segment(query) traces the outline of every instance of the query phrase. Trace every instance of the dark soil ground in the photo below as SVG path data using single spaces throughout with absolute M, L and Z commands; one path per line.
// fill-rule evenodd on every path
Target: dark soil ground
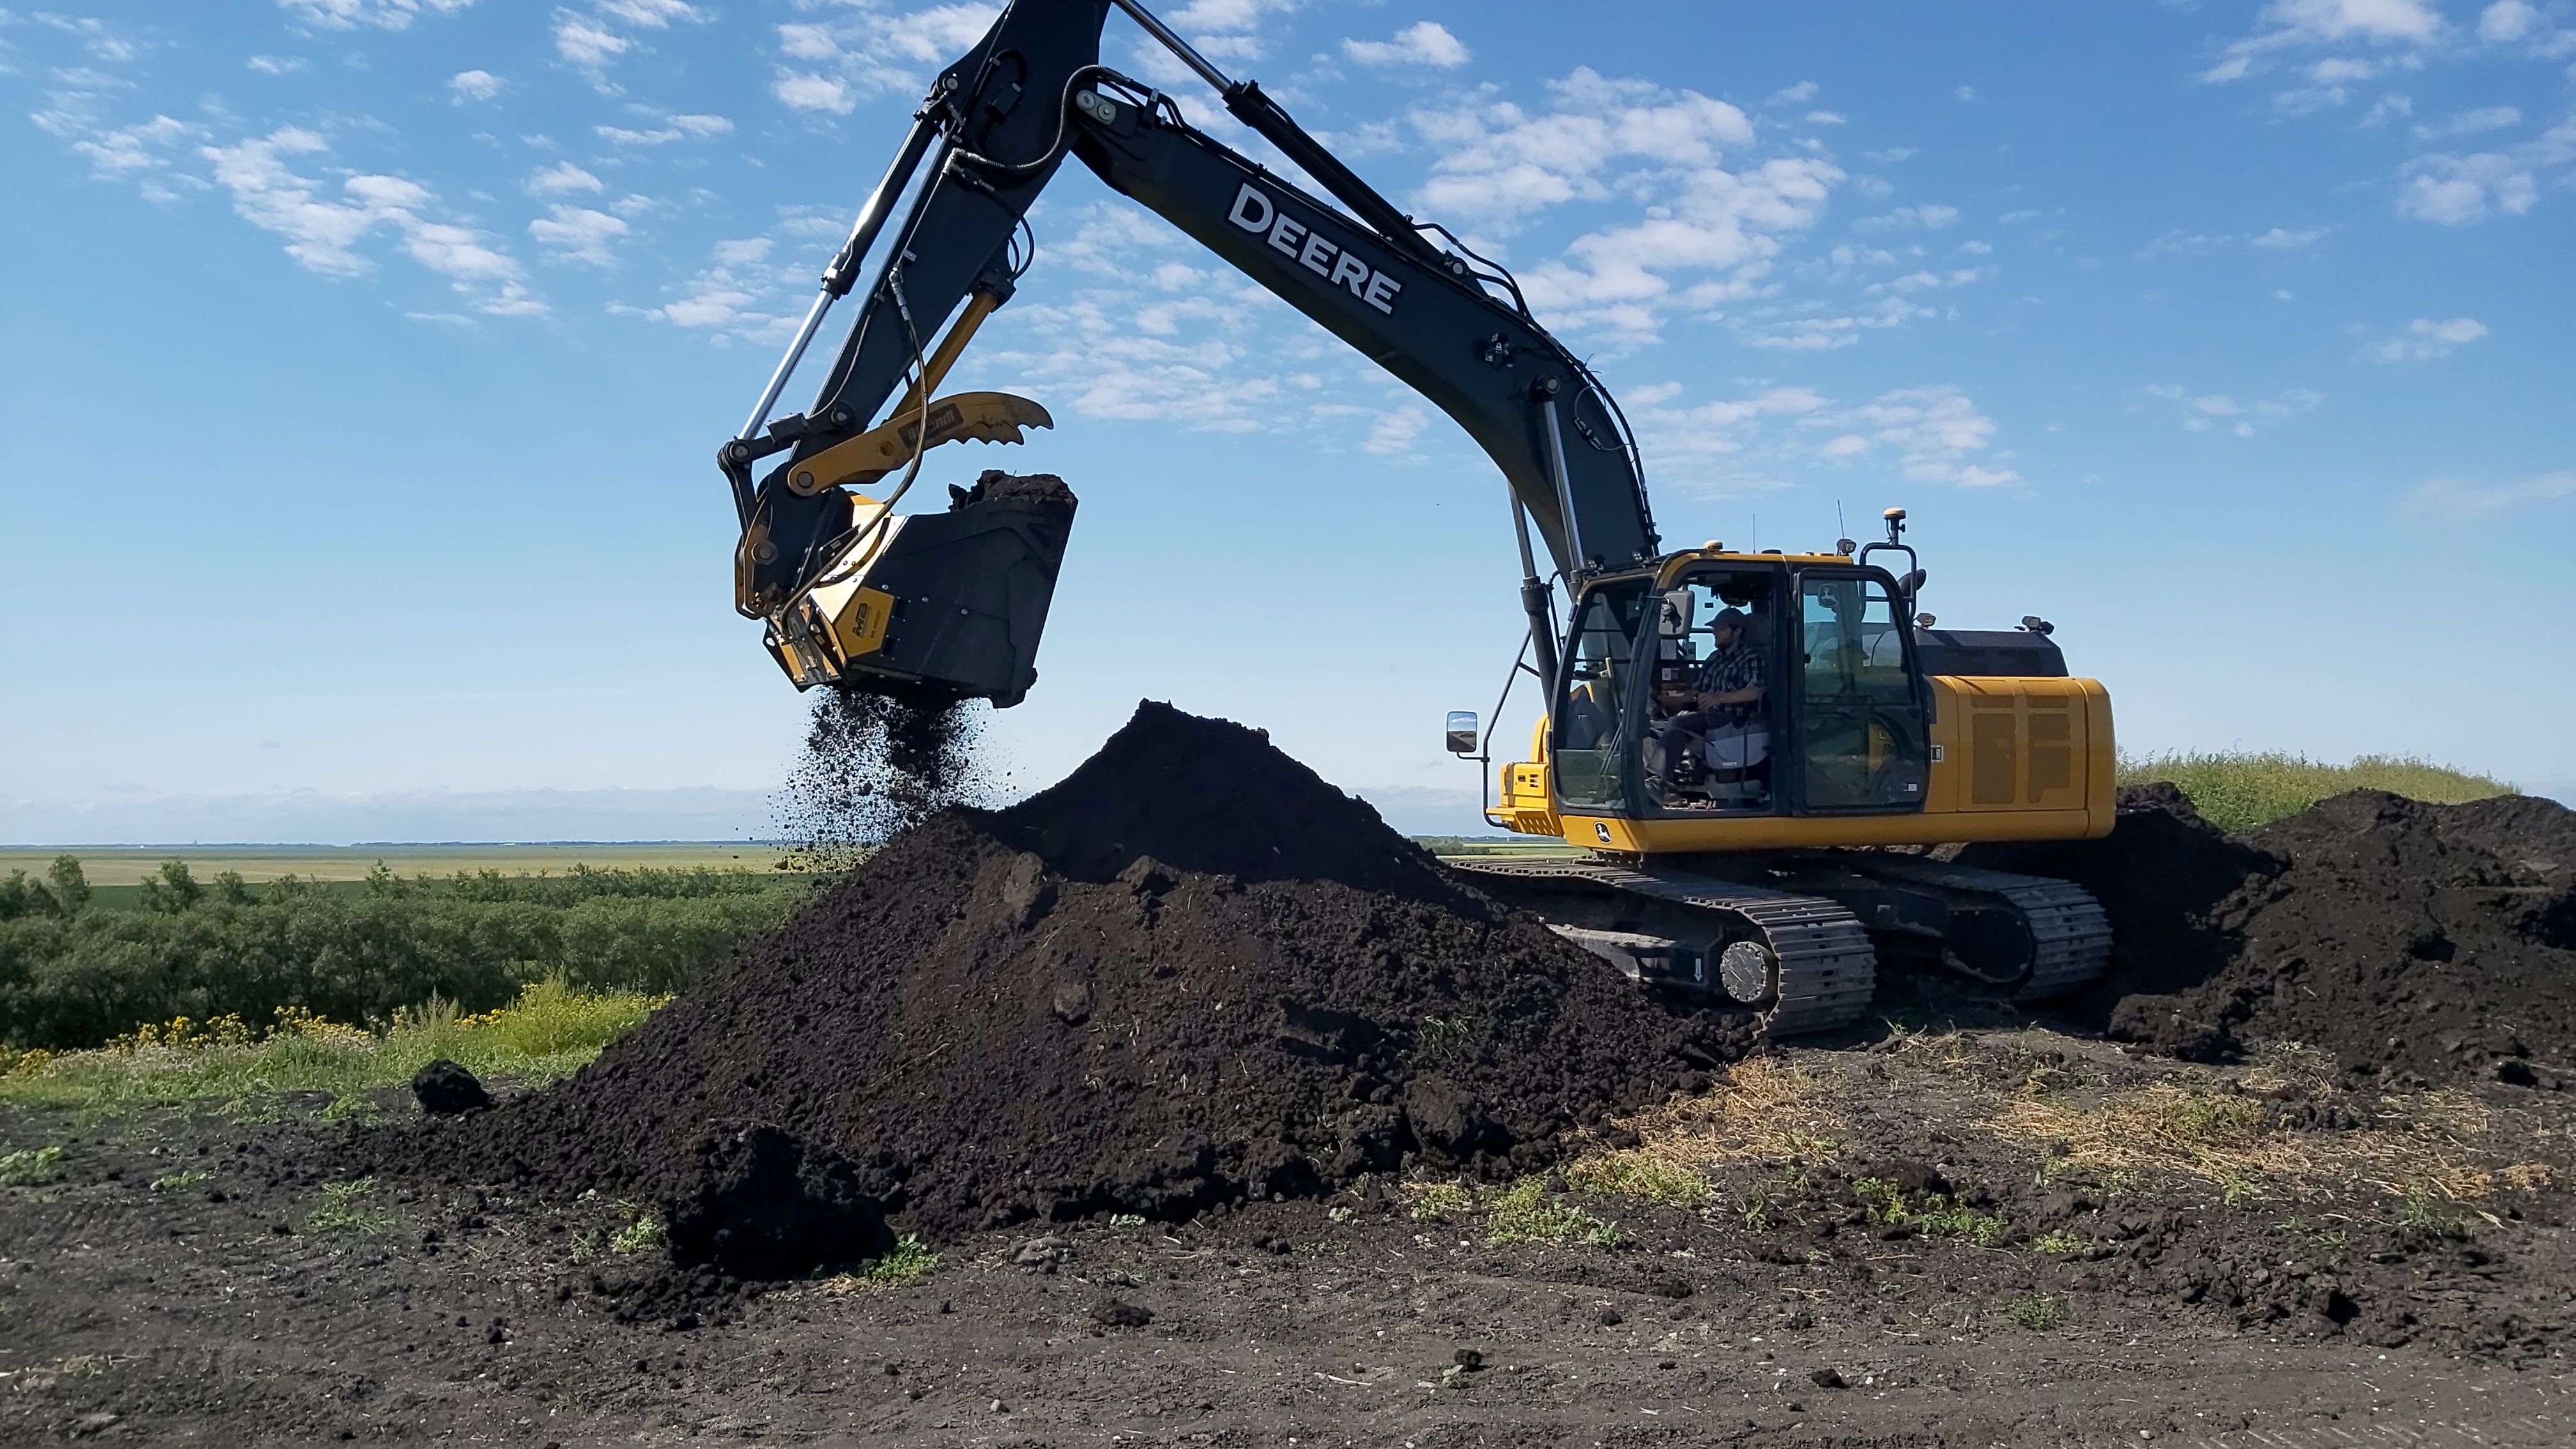
M 2113 836 L 2094 842 L 1965 848 L 1962 861 L 2073 879 L 2102 898 L 2116 931 L 2113 969 L 2095 990 L 2052 1009 L 2058 1019 L 2193 1058 L 2233 1058 L 2266 1042 L 2294 1041 L 2330 1053 L 2346 1071 L 2407 1083 L 2492 1079 L 2545 1087 L 2576 1076 L 2576 814 L 2548 799 L 2512 797 L 2434 806 L 2375 791 L 2355 791 L 2232 840 L 2209 828 L 2171 785 L 2126 789 Z
M 428 1123 L 408 1093 L 383 1093 L 380 1128 L 325 1125 L 320 1101 L 286 1100 L 264 1125 L 184 1112 L 0 1118 L 0 1221 L 0 1443 L 91 1437 L 232 1445 L 365 1439 L 545 1443 L 1646 1445 L 2552 1445 L 2576 1442 L 2564 1357 L 2576 1314 L 2576 1109 L 2571 817 L 2533 801 L 2439 808 L 2356 794 L 2231 842 L 2169 791 L 2132 792 L 2108 841 L 1964 852 L 1972 862 L 2076 878 L 2104 898 L 2120 938 L 2110 979 L 2047 1020 L 1896 980 L 1871 1028 L 1833 1044 L 1769 1047 L 1734 1019 L 1661 1007 L 1531 921 L 1472 891 L 1255 732 L 1150 705 L 1081 772 L 1011 811 L 938 813 L 562 1085 Z
M 1429 1173 L 1386 1195 L 1250 1206 L 1171 1225 L 1096 1220 L 966 1235 L 910 1285 L 825 1277 L 621 1322 L 667 1264 L 615 1200 L 538 1201 L 499 1190 L 345 1183 L 347 1130 L 315 1122 L 316 1099 L 260 1127 L 177 1113 L 92 1122 L 40 1113 L 0 1123 L 0 1150 L 63 1145 L 62 1180 L 0 1188 L 0 1442 L 315 1443 L 1006 1445 L 2111 1445 L 2158 1441 L 2264 1449 L 2419 1443 L 2543 1446 L 2576 1440 L 2563 1348 L 2569 1317 L 2569 1096 L 2494 1085 L 2342 1102 L 2320 1064 L 2187 1065 L 2041 1031 L 1891 1036 L 1872 1049 L 1796 1049 L 1740 1064 L 1715 1089 L 1612 1128 L 1541 1202 L 1618 1224 L 1617 1244 L 1496 1242 L 1497 1228 L 1552 1226 Z M 1682 1201 L 1656 1165 L 1704 1170 L 1709 1194 Z

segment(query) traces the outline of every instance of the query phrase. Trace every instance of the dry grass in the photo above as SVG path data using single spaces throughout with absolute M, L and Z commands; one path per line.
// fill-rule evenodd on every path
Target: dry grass
M 1833 1089 L 1809 1071 L 1766 1058 L 1756 1058 L 1735 1064 L 1722 1082 L 1705 1095 L 1669 1103 L 1623 1121 L 1643 1139 L 1637 1148 L 1587 1155 L 1569 1173 L 1580 1174 L 1598 1165 L 1603 1176 L 1699 1177 L 1724 1166 L 1750 1162 L 1799 1167 L 1817 1164 L 1833 1155 L 1848 1134 L 1846 1118 L 1832 1105 Z
M 2231 1192 L 2252 1184 L 2265 1196 L 2310 1197 L 2327 1190 L 2374 1186 L 2399 1197 L 2428 1190 L 2452 1201 L 2471 1202 L 2493 1195 L 2500 1184 L 2526 1190 L 2547 1184 L 2552 1170 L 2538 1162 L 2495 1163 L 2498 1133 L 2491 1109 L 2464 1092 L 2438 1091 L 2380 1103 L 2380 1127 L 2332 1131 L 2303 1130 L 2277 1124 L 2261 1097 L 2193 1091 L 2165 1083 L 2153 1083 L 2088 1101 L 2027 1094 L 2008 1100 L 1986 1126 L 2001 1137 L 2038 1149 L 2044 1158 L 2100 1173 L 2175 1173 L 2193 1176 Z

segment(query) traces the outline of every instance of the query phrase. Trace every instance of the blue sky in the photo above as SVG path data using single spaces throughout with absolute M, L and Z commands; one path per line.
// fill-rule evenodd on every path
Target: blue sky
M 1166 16 L 1233 74 L 1258 78 L 1382 190 L 1503 259 L 1636 419 L 1666 539 L 1816 546 L 1903 503 L 1933 575 L 1925 606 L 1958 625 L 2048 615 L 2076 668 L 2109 684 L 2128 747 L 2414 752 L 2566 791 L 2576 649 L 2557 617 L 2576 502 L 2576 2 L 2388 0 L 1772 5 L 1598 1 L 1582 7 L 1441 0 L 1194 0 Z M 989 4 L 697 0 L 246 0 L 1 11 L 0 418 L 0 678 L 0 839 L 326 838 L 535 833 L 558 806 L 571 834 L 697 835 L 760 828 L 805 712 L 729 605 L 731 513 L 711 451 L 741 419 L 928 77 L 988 23 Z M 1032 698 L 988 732 L 1021 785 L 1061 775 L 1146 695 L 1245 720 L 1415 828 L 1463 827 L 1475 780 L 1437 748 L 1443 709 L 1489 709 L 1516 642 L 1516 568 L 1499 479 L 1445 418 L 1074 166 L 1034 214 L 1037 263 L 949 384 L 1028 392 L 1060 420 L 1023 450 L 962 446 L 932 456 L 932 483 L 995 466 L 1060 472 L 1085 499 Z M 1258 153 L 1203 89 L 1113 15 L 1106 58 L 1170 90 L 1199 124 Z

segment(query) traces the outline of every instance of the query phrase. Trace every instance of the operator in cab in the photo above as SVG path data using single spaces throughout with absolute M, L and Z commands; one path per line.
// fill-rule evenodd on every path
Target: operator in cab
M 1726 607 L 1710 623 L 1711 654 L 1701 664 L 1687 691 L 1668 702 L 1681 707 L 1657 727 L 1658 756 L 1675 778 L 1668 780 L 1665 804 L 1743 808 L 1759 804 L 1767 758 L 1766 669 L 1762 654 L 1752 641 L 1746 614 L 1737 607 Z M 1687 792 L 1696 799 L 1673 799 L 1668 785 L 1703 775 L 1707 785 Z

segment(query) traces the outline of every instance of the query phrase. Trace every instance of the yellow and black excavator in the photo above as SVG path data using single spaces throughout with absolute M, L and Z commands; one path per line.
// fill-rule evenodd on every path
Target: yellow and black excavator
M 1944 968 L 2018 1000 L 2061 995 L 2099 976 L 2111 942 L 2101 907 L 2071 883 L 1963 867 L 1889 847 L 2098 837 L 2111 829 L 2114 753 L 2108 696 L 2096 681 L 2071 677 L 2045 620 L 2002 631 L 1943 630 L 1917 606 L 1926 578 L 1893 508 L 1882 540 L 1812 553 L 1661 547 L 1633 434 L 1606 386 L 1534 318 L 1512 276 L 1439 226 L 1406 217 L 1251 83 L 1231 81 L 1135 0 L 1009 0 L 981 41 L 939 75 L 745 427 L 718 451 L 738 507 L 737 603 L 799 688 L 828 684 L 1012 706 L 1025 696 L 1075 505 L 1062 490 L 952 486 L 946 511 L 897 514 L 930 448 L 955 440 L 1015 442 L 1052 419 L 1035 401 L 987 391 L 937 395 L 942 379 L 1033 258 L 1024 214 L 1069 155 L 1391 372 L 1461 425 L 1503 472 L 1519 543 L 1527 637 L 1516 665 L 1549 693 L 1527 760 L 1504 765 L 1489 823 L 1583 848 L 1578 858 L 1460 861 L 1484 887 L 1542 913 L 1565 935 L 1659 988 L 1742 1005 L 1780 1035 L 1833 1030 L 1865 1012 L 1882 957 Z M 1306 180 L 1267 169 L 1188 124 L 1174 98 L 1099 63 L 1101 35 L 1114 6 L 1196 73 Z M 859 314 L 812 408 L 773 419 L 778 398 L 833 305 L 875 257 Z M 1491 763 L 1473 714 L 1450 717 L 1451 750 Z

